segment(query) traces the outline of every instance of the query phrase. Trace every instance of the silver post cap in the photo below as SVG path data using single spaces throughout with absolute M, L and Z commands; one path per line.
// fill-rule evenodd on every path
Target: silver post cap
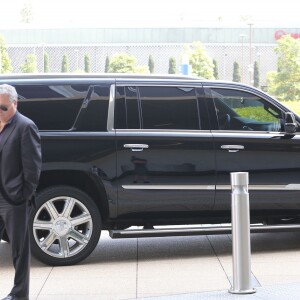
M 232 172 L 231 174 L 230 172 L 231 180 L 231 184 L 234 186 L 241 186 L 248 185 L 249 181 L 249 179 L 248 172 Z

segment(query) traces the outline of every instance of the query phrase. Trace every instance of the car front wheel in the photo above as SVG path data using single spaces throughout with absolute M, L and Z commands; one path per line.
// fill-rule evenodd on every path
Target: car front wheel
M 79 262 L 89 256 L 96 246 L 100 238 L 101 226 L 101 217 L 97 207 L 91 198 L 85 193 L 78 189 L 68 186 L 55 186 L 44 190 L 38 193 L 36 199 L 37 208 L 31 212 L 30 219 L 32 253 L 39 260 L 49 265 L 71 265 Z

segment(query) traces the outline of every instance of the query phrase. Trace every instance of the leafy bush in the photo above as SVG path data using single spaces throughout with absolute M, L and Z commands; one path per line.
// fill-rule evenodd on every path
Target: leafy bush
M 218 80 L 219 78 L 218 63 L 214 58 L 213 61 L 213 71 L 214 79 Z
M 150 55 L 148 61 L 148 66 L 150 73 L 154 73 L 154 60 L 152 56 L 153 55 Z
M 240 66 L 239 66 L 238 62 L 235 61 L 233 67 L 233 77 L 232 81 L 235 82 L 241 82 Z
M 12 69 L 11 61 L 8 54 L 7 49 L 6 43 L 4 38 L 1 34 L 0 36 L 0 54 L 1 60 L 0 69 L 0 73 L 9 73 L 13 70 Z
M 134 67 L 133 73 L 144 74 L 148 74 L 150 73 L 149 68 L 147 65 L 136 65 L 138 66 Z
M 90 56 L 87 52 L 87 54 L 85 54 L 84 59 L 84 69 L 85 73 L 90 73 L 91 71 L 90 60 Z
M 281 103 L 290 109 L 295 113 L 299 115 L 300 117 L 300 102 L 298 101 L 281 101 Z
M 253 82 L 254 87 L 259 88 L 260 86 L 260 77 L 259 66 L 257 61 L 255 61 L 254 66 Z
M 62 62 L 62 65 L 61 72 L 65 73 L 69 72 L 69 67 L 68 58 L 67 54 L 64 54 Z
M 275 51 L 278 56 L 278 71 L 269 72 L 267 76 L 267 80 L 268 92 L 276 97 L 282 101 L 300 100 L 300 39 L 294 39 L 289 35 L 285 35 L 278 40 L 278 45 L 275 49 Z
M 36 73 L 38 71 L 37 68 L 37 59 L 35 54 L 28 54 L 25 59 L 25 63 L 19 67 L 23 73 Z
M 192 67 L 192 71 L 193 75 L 200 77 L 202 77 L 208 79 L 213 79 L 214 77 L 214 66 L 212 60 L 209 56 L 206 49 L 202 43 L 198 41 L 199 42 L 194 42 L 193 45 L 192 49 L 189 54 L 189 62 Z
M 126 54 L 127 53 L 118 53 L 114 55 L 113 55 L 111 59 L 110 61 L 109 59 L 109 66 L 108 73 L 133 73 L 148 74 L 150 73 L 149 68 L 147 65 L 137 65 L 137 60 L 134 56 Z
M 47 52 L 45 52 L 44 55 L 44 73 L 48 73 L 49 71 L 49 56 Z
M 109 68 L 108 72 L 111 73 L 134 73 L 134 69 L 136 65 L 137 61 L 137 59 L 133 56 L 129 55 L 125 53 L 118 53 L 114 55 L 113 55 L 111 59 L 109 64 Z
M 169 60 L 169 65 L 168 74 L 176 74 L 176 68 L 177 70 L 176 62 L 176 58 L 174 57 L 170 57 Z
M 109 67 L 110 61 L 109 56 L 106 56 L 105 65 L 105 73 L 108 73 L 109 71 Z

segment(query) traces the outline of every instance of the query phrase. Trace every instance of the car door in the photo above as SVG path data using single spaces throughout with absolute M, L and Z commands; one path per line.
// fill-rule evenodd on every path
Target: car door
M 118 83 L 116 90 L 115 120 L 117 151 L 118 215 L 129 215 L 133 214 L 146 215 L 157 218 L 183 217 L 193 215 L 197 218 L 202 214 L 212 209 L 214 204 L 215 180 L 215 164 L 213 151 L 212 136 L 208 128 L 206 108 L 203 101 L 203 91 L 201 87 L 196 88 L 190 85 L 158 85 L 144 84 L 134 85 Z M 205 116 L 200 123 L 199 115 L 200 111 Z
M 224 216 L 230 219 L 230 172 L 236 172 L 240 171 L 249 172 L 249 185 L 251 217 L 260 220 L 264 219 L 268 216 L 287 216 L 300 208 L 300 136 L 299 131 L 292 135 L 284 132 L 283 119 L 284 112 L 282 107 L 267 97 L 254 90 L 250 91 L 232 87 L 211 87 L 206 89 L 210 110 L 215 112 L 216 117 L 212 133 L 214 138 L 216 153 L 217 175 L 215 210 L 224 212 Z

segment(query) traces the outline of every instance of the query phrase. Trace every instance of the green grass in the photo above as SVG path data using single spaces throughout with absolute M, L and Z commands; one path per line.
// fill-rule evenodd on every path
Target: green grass
M 266 111 L 265 111 L 263 107 L 245 107 L 243 108 L 236 108 L 234 109 L 237 114 L 241 117 L 242 117 L 255 120 L 257 121 L 272 122 L 276 122 L 277 120 L 276 118 Z

